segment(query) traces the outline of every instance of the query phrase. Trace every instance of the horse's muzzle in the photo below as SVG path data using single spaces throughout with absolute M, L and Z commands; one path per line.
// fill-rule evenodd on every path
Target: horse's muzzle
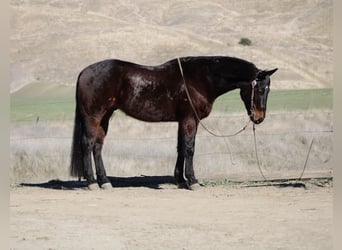
M 254 109 L 250 116 L 251 121 L 256 124 L 258 124 L 262 123 L 265 118 L 265 111 L 263 110 Z

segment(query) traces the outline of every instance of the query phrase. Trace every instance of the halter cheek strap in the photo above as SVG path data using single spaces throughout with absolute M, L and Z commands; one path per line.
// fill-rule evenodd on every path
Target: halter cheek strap
M 251 105 L 250 109 L 251 113 L 250 116 L 252 116 L 254 112 L 253 106 L 255 105 L 253 105 L 254 99 L 254 89 L 257 84 L 257 81 L 255 80 L 254 79 L 251 83 L 252 87 L 251 98 Z

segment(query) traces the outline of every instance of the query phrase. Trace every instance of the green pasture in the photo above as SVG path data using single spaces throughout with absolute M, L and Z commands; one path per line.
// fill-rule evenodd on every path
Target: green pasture
M 11 122 L 31 122 L 51 120 L 73 120 L 74 116 L 75 103 L 74 99 L 75 93 L 75 87 L 51 84 L 36 83 L 25 87 L 11 95 L 11 100 L 10 104 L 11 110 Z M 332 109 L 332 103 L 333 89 L 330 88 L 326 89 L 289 90 L 272 90 L 269 95 L 268 106 L 268 112 L 279 111 L 307 110 L 324 109 Z M 231 113 L 234 112 L 245 112 L 244 106 L 240 98 L 238 89 L 224 95 L 218 98 L 214 105 L 214 111 Z
M 333 101 L 333 88 L 326 88 L 324 89 L 314 89 L 292 90 L 273 90 L 269 93 L 267 106 L 268 112 L 277 111 L 309 110 L 320 109 L 332 109 Z M 231 112 L 245 112 L 245 108 L 240 97 L 238 89 L 234 91 L 229 92 L 222 96 L 217 99 L 214 104 L 214 108 L 216 111 Z

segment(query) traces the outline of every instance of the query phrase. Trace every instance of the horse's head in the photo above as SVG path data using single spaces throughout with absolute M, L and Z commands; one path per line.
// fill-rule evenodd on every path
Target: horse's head
M 263 70 L 258 72 L 256 79 L 246 86 L 242 87 L 240 93 L 242 99 L 245 105 L 248 114 L 251 120 L 256 124 L 260 124 L 264 119 L 266 115 L 267 98 L 270 90 L 270 85 L 271 81 L 270 77 L 278 68 L 271 70 Z

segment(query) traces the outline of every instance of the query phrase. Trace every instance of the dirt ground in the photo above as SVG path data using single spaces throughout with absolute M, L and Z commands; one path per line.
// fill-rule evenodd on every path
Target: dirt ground
M 245 186 L 247 184 L 207 185 L 195 191 L 182 190 L 165 180 L 157 183 L 132 182 L 125 185 L 120 185 L 110 190 L 88 191 L 82 186 L 66 182 L 64 186 L 57 182 L 53 182 L 12 187 L 10 193 L 10 249 L 169 249 L 235 249 L 325 249 L 332 249 L 333 189 L 331 183 L 318 184 L 306 183 L 305 187 L 253 186 Z

